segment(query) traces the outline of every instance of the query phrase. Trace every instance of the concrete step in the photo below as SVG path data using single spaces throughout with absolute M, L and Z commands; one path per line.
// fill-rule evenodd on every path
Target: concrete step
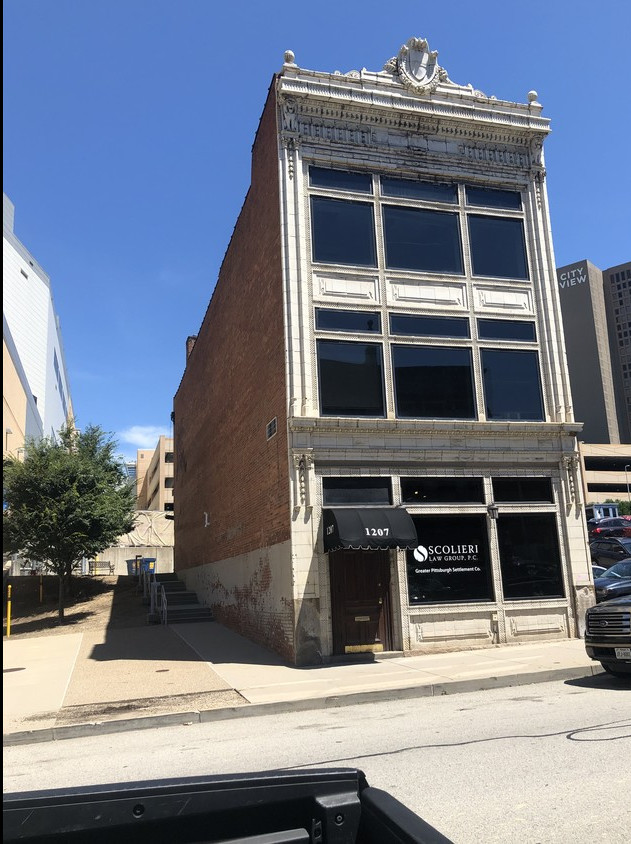
M 180 582 L 177 574 L 173 572 L 167 573 L 155 573 L 155 580 L 160 583 L 171 582 Z
M 167 623 L 171 624 L 198 621 L 214 621 L 213 612 L 207 607 L 199 605 L 190 605 L 185 607 L 179 606 L 175 608 L 168 608 L 167 613 Z
M 188 591 L 167 592 L 167 601 L 169 608 L 173 606 L 192 604 L 199 605 L 198 597 L 196 592 Z

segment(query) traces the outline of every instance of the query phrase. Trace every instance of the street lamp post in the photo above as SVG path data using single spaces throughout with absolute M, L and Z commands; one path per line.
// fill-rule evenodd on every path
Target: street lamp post
M 631 464 L 626 464 L 624 468 L 627 493 L 628 500 L 631 505 L 631 494 L 629 484 L 628 474 L 628 470 L 631 468 Z

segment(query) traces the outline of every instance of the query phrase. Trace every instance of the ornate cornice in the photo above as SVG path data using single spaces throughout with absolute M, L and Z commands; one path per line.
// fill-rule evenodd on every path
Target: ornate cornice
M 541 117 L 541 106 L 534 91 L 528 92 L 528 104 L 522 104 L 489 97 L 471 85 L 457 85 L 437 62 L 438 53 L 430 49 L 426 39 L 412 37 L 400 49 L 398 55 L 389 60 L 381 72 L 359 71 L 324 73 L 299 68 L 289 50 L 277 84 L 282 139 L 293 138 L 295 143 L 372 147 L 380 151 L 402 149 L 432 154 L 428 140 L 461 141 L 461 148 L 448 150 L 452 154 L 463 156 L 470 161 L 529 170 L 538 167 L 542 143 L 549 130 L 549 119 Z
M 582 423 L 538 422 L 491 422 L 460 420 L 445 422 L 438 420 L 359 419 L 330 417 L 305 417 L 291 416 L 288 421 L 290 432 L 294 433 L 358 435 L 359 436 L 371 434 L 381 435 L 388 434 L 401 437 L 463 437 L 463 442 L 472 437 L 539 438 L 549 440 L 555 437 L 575 437 L 582 429 Z

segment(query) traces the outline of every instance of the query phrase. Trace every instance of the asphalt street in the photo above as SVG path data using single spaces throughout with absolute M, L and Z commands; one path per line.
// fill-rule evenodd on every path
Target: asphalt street
M 289 768 L 329 766 L 360 767 L 371 785 L 385 789 L 458 844 L 513 841 L 528 844 L 582 844 L 627 842 L 631 823 L 631 688 L 602 675 L 454 695 L 379 702 L 104 735 L 4 748 L 4 792 L 162 778 Z

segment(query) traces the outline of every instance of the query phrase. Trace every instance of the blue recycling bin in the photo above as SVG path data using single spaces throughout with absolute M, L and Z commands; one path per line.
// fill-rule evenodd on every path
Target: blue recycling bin
M 155 569 L 156 558 L 143 557 L 140 561 L 140 569 L 141 573 L 145 572 L 149 572 L 154 573 Z
M 132 559 L 126 559 L 128 574 L 130 576 L 137 576 L 139 572 L 139 567 L 140 559 Z

